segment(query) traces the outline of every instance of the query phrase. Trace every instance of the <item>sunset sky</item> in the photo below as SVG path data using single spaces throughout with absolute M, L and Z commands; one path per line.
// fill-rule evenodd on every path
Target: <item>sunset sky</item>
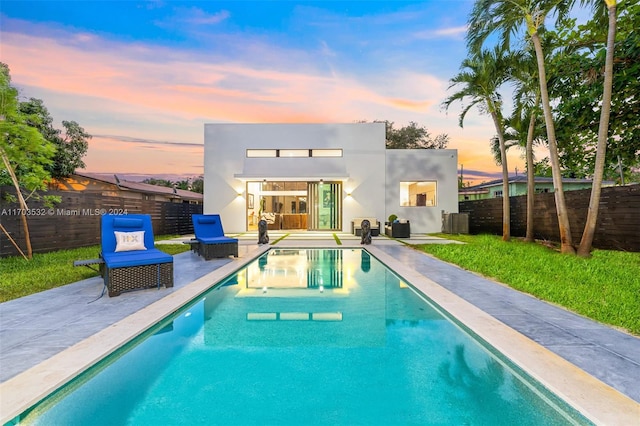
M 474 111 L 467 116 L 463 130 L 457 124 L 462 105 L 455 103 L 447 115 L 441 108 L 449 83 L 466 55 L 464 38 L 471 0 L 414 1 L 198 1 L 2 1 L 0 8 L 0 60 L 9 65 L 13 82 L 23 98 L 41 98 L 60 129 L 62 120 L 76 120 L 91 136 L 85 171 L 96 173 L 202 175 L 204 123 L 227 122 L 317 123 L 391 120 L 399 127 L 414 121 L 428 128 L 434 136 L 443 132 L 450 136 L 449 148 L 458 149 L 459 165 L 463 165 L 465 181 L 485 181 L 500 176 L 489 150 L 489 139 L 495 134 L 490 118 Z M 519 151 L 514 151 L 508 160 L 511 173 L 525 171 Z

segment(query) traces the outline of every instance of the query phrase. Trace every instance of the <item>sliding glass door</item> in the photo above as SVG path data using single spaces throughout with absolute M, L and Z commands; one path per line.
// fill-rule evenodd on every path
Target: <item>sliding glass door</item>
M 308 212 L 307 189 L 307 181 L 271 181 L 263 180 L 263 181 L 247 183 L 247 230 L 257 230 L 259 220 L 263 219 L 267 221 L 269 230 L 308 230 L 307 217 Z
M 337 231 L 342 230 L 342 182 L 271 181 L 264 180 L 262 181 L 248 182 L 246 187 L 247 217 L 247 230 L 253 231 L 257 230 L 259 220 L 263 219 L 267 221 L 269 230 L 314 230 Z
M 341 182 L 308 182 L 309 208 L 309 230 L 341 230 L 342 196 L 342 186 Z

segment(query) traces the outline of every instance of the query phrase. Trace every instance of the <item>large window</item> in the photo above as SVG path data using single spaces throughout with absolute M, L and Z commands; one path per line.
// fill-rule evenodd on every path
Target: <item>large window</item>
M 437 199 L 436 192 L 437 186 L 435 181 L 412 181 L 408 182 L 400 182 L 400 205 L 403 206 L 414 207 L 425 206 L 429 207 L 436 206 Z

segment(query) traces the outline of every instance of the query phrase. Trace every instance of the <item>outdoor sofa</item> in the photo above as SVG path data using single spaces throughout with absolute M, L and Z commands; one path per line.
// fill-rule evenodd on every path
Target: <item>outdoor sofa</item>
M 206 260 L 231 256 L 238 257 L 238 239 L 230 238 L 225 236 L 220 217 L 218 214 L 211 214 L 207 215 L 201 214 L 192 215 L 195 238 L 189 242 L 191 245 L 191 249 Z
M 392 222 L 385 222 L 385 235 L 392 238 L 410 238 L 410 224 L 409 220 L 404 220 L 396 220 Z
M 363 220 L 367 220 L 370 222 L 371 236 L 378 236 L 380 233 L 380 222 L 376 218 L 366 217 L 356 218 L 352 219 L 351 224 L 351 233 L 357 236 L 361 236 L 362 232 L 362 227 L 361 225 Z
M 152 224 L 150 215 L 141 214 L 119 215 L 106 214 L 101 217 L 101 260 L 100 267 L 104 282 L 110 296 L 118 296 L 121 292 L 152 287 L 173 287 L 173 257 L 155 248 Z

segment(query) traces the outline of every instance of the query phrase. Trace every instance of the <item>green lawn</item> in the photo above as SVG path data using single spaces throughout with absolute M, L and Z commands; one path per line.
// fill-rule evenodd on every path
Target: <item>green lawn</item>
M 640 254 L 596 249 L 590 259 L 561 254 L 555 249 L 540 244 L 526 243 L 518 239 L 505 243 L 497 236 L 482 235 L 478 236 L 442 236 L 462 241 L 467 244 L 432 245 L 421 245 L 417 248 L 438 258 L 494 279 L 509 286 L 603 323 L 623 329 L 640 336 Z
M 73 267 L 73 261 L 78 260 L 97 258 L 101 247 L 95 246 L 54 252 L 43 254 L 34 254 L 33 259 L 29 261 L 21 257 L 0 258 L 0 265 L 0 302 L 3 302 L 78 281 L 94 276 L 100 275 L 86 267 Z M 189 245 L 181 244 L 156 244 L 157 248 L 172 255 L 190 250 Z

